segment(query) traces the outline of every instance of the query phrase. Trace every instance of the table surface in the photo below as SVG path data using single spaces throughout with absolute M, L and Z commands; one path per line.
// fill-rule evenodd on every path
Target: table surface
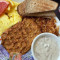
M 55 12 L 57 17 L 60 19 L 60 14 L 59 10 L 60 4 L 59 6 Z

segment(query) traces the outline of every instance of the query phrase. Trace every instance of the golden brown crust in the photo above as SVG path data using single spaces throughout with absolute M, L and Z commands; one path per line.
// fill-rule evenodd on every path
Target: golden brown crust
M 58 29 L 59 31 L 58 27 L 57 29 L 55 22 L 56 24 L 56 20 L 53 18 L 47 18 L 49 19 L 43 18 L 38 18 L 36 21 L 37 25 L 41 28 L 42 32 L 42 33 L 47 32 L 48 32 L 52 33 L 56 35 L 59 35 Z
M 28 19 L 30 18 L 24 18 L 22 22 L 20 24 L 20 22 L 10 28 L 5 32 L 2 34 L 2 45 L 6 48 L 9 53 L 14 52 L 19 52 L 23 54 L 24 54 L 30 49 L 31 45 L 31 44 L 33 40 L 40 32 L 40 30 L 35 22 L 33 20 L 35 19 L 30 19 L 32 18 Z

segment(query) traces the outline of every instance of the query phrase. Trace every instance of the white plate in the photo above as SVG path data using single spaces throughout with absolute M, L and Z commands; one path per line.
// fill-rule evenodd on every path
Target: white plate
M 60 22 L 58 18 L 57 17 L 53 17 L 55 18 L 57 22 L 56 21 L 56 26 L 59 27 L 59 36 L 60 34 Z

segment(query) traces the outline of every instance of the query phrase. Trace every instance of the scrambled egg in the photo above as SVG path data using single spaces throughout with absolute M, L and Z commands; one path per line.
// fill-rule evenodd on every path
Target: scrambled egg
M 18 22 L 22 20 L 22 17 L 18 14 L 17 9 L 17 7 L 19 3 L 15 2 L 11 0 L 6 0 L 9 1 L 10 4 L 6 12 L 6 13 L 1 16 L 0 17 L 0 37 L 2 33 L 7 29 Z

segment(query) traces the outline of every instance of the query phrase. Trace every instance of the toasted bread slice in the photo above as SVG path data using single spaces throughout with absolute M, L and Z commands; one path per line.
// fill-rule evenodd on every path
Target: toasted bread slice
M 50 0 L 28 0 L 26 6 L 25 13 L 35 13 L 40 12 L 51 11 L 56 10 L 56 9 L 58 5 L 59 4 L 55 2 Z
M 24 1 L 18 5 L 17 10 L 20 15 L 25 15 L 26 14 L 25 11 L 26 5 L 26 1 Z
M 29 14 L 25 13 L 26 3 L 26 1 L 22 1 L 24 2 L 20 3 L 20 6 L 19 4 L 17 11 L 18 9 L 18 13 L 22 16 L 38 16 L 36 17 L 43 16 L 56 16 L 54 12 L 52 11 L 39 13 L 30 13 L 32 14 L 28 13 Z
M 35 16 L 35 17 L 46 16 L 44 17 L 50 16 L 51 18 L 51 16 L 55 17 L 56 15 L 53 11 L 49 11 L 49 12 L 37 13 L 26 14 L 23 16 Z

